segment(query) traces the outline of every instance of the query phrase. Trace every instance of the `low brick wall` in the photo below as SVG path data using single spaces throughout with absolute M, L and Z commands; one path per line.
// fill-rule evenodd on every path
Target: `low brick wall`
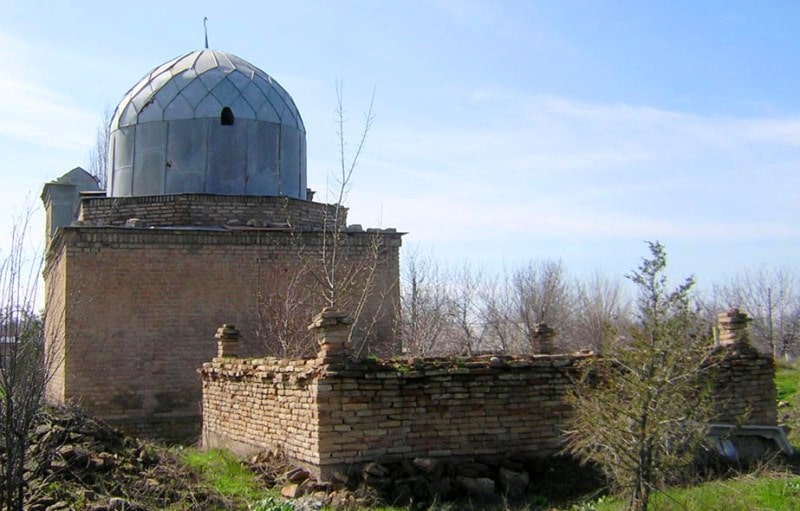
M 252 218 L 268 225 L 289 224 L 296 229 L 322 229 L 326 219 L 333 219 L 335 206 L 286 197 L 264 196 L 235 196 L 204 194 L 177 194 L 141 197 L 87 197 L 82 199 L 79 219 L 89 225 L 106 225 L 113 226 L 124 225 L 128 219 L 137 218 L 149 225 L 192 226 L 204 226 L 225 225 L 234 219 L 244 225 Z M 346 209 L 342 208 L 339 215 L 346 215 Z
M 541 356 L 524 358 L 507 358 L 494 363 L 487 357 L 456 363 L 452 360 L 434 359 L 413 362 L 355 361 L 342 365 L 321 364 L 315 360 L 240 359 L 217 358 L 203 366 L 203 441 L 207 447 L 226 447 L 242 455 L 266 449 L 278 450 L 326 475 L 328 468 L 377 459 L 423 456 L 444 457 L 475 455 L 547 455 L 557 451 L 569 410 L 564 401 L 570 372 L 580 357 L 566 356 Z
M 380 459 L 384 461 L 415 457 L 510 456 L 544 457 L 560 450 L 571 410 L 565 398 L 573 374 L 582 360 L 591 355 L 545 355 L 522 357 L 480 357 L 465 359 L 368 360 L 334 359 L 322 351 L 317 359 L 293 360 L 216 358 L 199 369 L 203 380 L 203 440 L 206 447 L 227 447 L 242 455 L 265 450 L 281 451 L 325 479 L 337 468 Z M 744 346 L 734 345 L 719 348 L 714 394 L 722 414 L 716 422 L 776 425 L 776 413 L 773 361 Z
M 240 455 L 246 455 L 261 450 L 266 446 L 280 446 L 280 450 L 292 458 L 313 465 L 319 464 L 318 440 L 319 436 L 319 411 L 317 404 L 320 368 L 314 360 L 291 360 L 270 358 L 258 359 L 245 359 L 217 358 L 212 363 L 203 365 L 203 404 L 204 416 L 202 440 L 205 445 L 223 446 Z

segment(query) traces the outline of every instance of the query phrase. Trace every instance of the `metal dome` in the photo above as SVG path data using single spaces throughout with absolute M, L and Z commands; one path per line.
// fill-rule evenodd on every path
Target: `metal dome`
M 183 193 L 203 193 L 225 195 L 287 196 L 306 199 L 306 133 L 300 114 L 288 93 L 266 73 L 239 57 L 221 51 L 205 49 L 192 52 L 169 61 L 153 69 L 128 91 L 118 106 L 111 121 L 108 161 L 108 196 L 141 196 Z
M 147 122 L 217 117 L 224 106 L 230 107 L 236 118 L 266 121 L 286 125 L 305 131 L 301 117 L 291 97 L 276 81 L 263 71 L 237 56 L 222 51 L 205 49 L 191 52 L 173 59 L 153 69 L 129 90 L 118 106 L 110 126 L 112 131 L 118 128 Z

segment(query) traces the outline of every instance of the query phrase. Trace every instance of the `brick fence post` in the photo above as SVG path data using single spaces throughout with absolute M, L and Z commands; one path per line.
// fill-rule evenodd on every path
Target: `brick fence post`
M 534 330 L 534 337 L 533 335 L 535 353 L 542 354 L 553 354 L 555 350 L 554 347 L 554 340 L 556 335 L 556 331 L 548 326 L 546 323 L 537 323 Z
M 231 324 L 223 324 L 216 332 L 215 337 L 217 340 L 218 349 L 217 356 L 218 358 L 229 357 L 237 357 L 240 337 L 240 332 Z
M 313 318 L 311 323 L 307 328 L 313 332 L 319 345 L 318 360 L 322 363 L 340 362 L 347 358 L 349 354 L 348 338 L 353 324 L 353 319 L 343 312 L 337 311 L 330 308 L 325 308 Z
M 752 319 L 747 316 L 747 314 L 741 312 L 736 308 L 732 308 L 727 311 L 719 313 L 717 316 L 719 336 L 719 344 L 723 346 L 730 346 L 738 343 L 745 344 L 749 344 L 748 328 L 748 324 Z

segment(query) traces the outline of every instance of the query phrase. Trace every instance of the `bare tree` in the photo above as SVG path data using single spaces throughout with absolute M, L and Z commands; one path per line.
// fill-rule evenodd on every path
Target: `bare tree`
M 95 143 L 88 155 L 88 171 L 97 181 L 101 189 L 106 189 L 107 185 L 108 171 L 108 162 L 110 138 L 110 124 L 114 113 L 107 107 L 104 111 L 101 126 L 97 127 Z
M 420 255 L 419 251 L 411 250 L 406 253 L 403 275 L 403 292 L 401 296 L 401 327 L 400 332 L 405 353 L 414 356 L 431 356 L 442 354 L 444 349 L 442 345 L 447 331 L 450 327 L 448 312 L 450 301 L 445 277 L 432 257 Z
M 312 337 L 307 328 L 312 311 L 322 308 L 322 301 L 315 291 L 313 278 L 307 266 L 302 264 L 290 267 L 260 266 L 256 290 L 256 302 L 257 324 L 255 334 L 265 352 L 273 356 L 288 357 L 297 357 L 308 356 L 314 353 L 316 347 L 312 341 Z
M 590 348 L 596 351 L 600 350 L 608 336 L 623 328 L 623 323 L 630 317 L 629 303 L 625 300 L 620 282 L 604 276 L 597 271 L 585 281 L 577 281 L 576 286 L 576 293 L 577 309 L 574 320 L 574 341 L 577 345 L 576 348 Z
M 537 326 L 541 323 L 545 323 L 550 327 L 555 329 L 561 339 L 569 338 L 575 303 L 573 291 L 566 277 L 566 271 L 561 261 L 543 260 L 545 261 L 531 262 L 513 273 L 511 288 L 513 295 L 512 303 L 514 308 L 513 320 L 523 337 L 533 349 Z
M 511 281 L 508 275 L 504 274 L 491 280 L 487 279 L 482 295 L 483 302 L 482 317 L 487 329 L 488 342 L 496 350 L 503 353 L 515 354 L 532 353 L 531 344 L 522 336 L 516 322 L 515 309 L 515 296 L 511 286 Z
M 331 308 L 337 308 L 343 291 L 342 287 L 351 280 L 346 269 L 339 263 L 345 254 L 342 253 L 344 243 L 346 210 L 344 204 L 351 187 L 354 172 L 358 164 L 374 119 L 373 109 L 374 93 L 364 118 L 364 123 L 357 143 L 353 151 L 348 151 L 346 133 L 346 115 L 343 96 L 343 84 L 340 80 L 336 86 L 337 101 L 336 116 L 339 160 L 336 172 L 329 173 L 329 195 L 335 196 L 333 218 L 326 217 L 321 255 L 323 273 L 321 277 L 324 287 L 325 298 Z
M 715 301 L 722 302 L 725 308 L 736 307 L 747 311 L 753 319 L 750 331 L 751 341 L 762 351 L 772 353 L 774 358 L 792 358 L 800 355 L 800 282 L 795 274 L 787 269 L 777 269 L 770 271 L 762 268 L 746 270 L 724 284 L 714 287 Z
M 30 211 L 17 221 L 11 233 L 10 249 L 0 264 L 0 434 L 3 477 L 0 486 L 0 502 L 5 510 L 23 510 L 25 487 L 23 473 L 27 455 L 30 430 L 41 409 L 48 379 L 52 374 L 45 362 L 45 348 L 42 319 L 35 311 L 35 303 L 42 261 L 40 256 L 30 257 L 26 248 L 27 235 L 30 216 Z
M 328 197 L 333 200 L 330 208 L 326 208 L 320 237 L 308 237 L 298 231 L 294 232 L 293 239 L 297 255 L 297 264 L 289 268 L 262 268 L 256 295 L 259 330 L 258 335 L 269 352 L 290 355 L 306 354 L 315 347 L 303 329 L 309 322 L 314 311 L 326 307 L 347 312 L 354 320 L 349 339 L 355 357 L 369 352 L 373 347 L 369 342 L 377 324 L 387 323 L 393 326 L 390 316 L 396 316 L 399 305 L 391 295 L 398 287 L 397 276 L 391 277 L 388 265 L 389 248 L 388 239 L 392 236 L 377 230 L 365 233 L 359 228 L 349 229 L 346 224 L 347 216 L 346 200 L 374 118 L 373 109 L 374 94 L 364 118 L 364 123 L 356 144 L 351 151 L 348 147 L 346 129 L 347 122 L 341 82 L 336 87 L 337 99 L 336 116 L 339 157 L 336 169 L 328 174 Z M 390 343 L 392 339 L 381 339 L 385 343 Z
M 482 316 L 483 303 L 481 297 L 483 286 L 483 275 L 478 271 L 474 270 L 467 263 L 449 277 L 450 287 L 449 291 L 450 301 L 448 313 L 452 327 L 449 332 L 447 344 L 449 352 L 463 353 L 471 356 L 482 348 L 481 344 L 487 332 L 486 326 Z

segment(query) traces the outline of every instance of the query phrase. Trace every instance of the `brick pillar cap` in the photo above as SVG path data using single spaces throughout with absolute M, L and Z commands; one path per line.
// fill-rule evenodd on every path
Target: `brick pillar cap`
M 231 340 L 239 338 L 240 332 L 236 329 L 234 324 L 223 324 L 222 327 L 218 328 L 214 338 L 221 339 L 229 339 Z
M 329 307 L 325 307 L 321 312 L 314 316 L 311 323 L 308 327 L 309 330 L 323 328 L 329 328 L 339 326 L 349 326 L 355 321 L 349 316 L 341 311 L 337 311 Z
M 752 321 L 752 318 L 748 317 L 746 313 L 742 313 L 739 308 L 733 307 L 726 311 L 718 313 L 718 318 L 722 319 L 727 318 L 732 318 L 736 319 L 740 321 Z

